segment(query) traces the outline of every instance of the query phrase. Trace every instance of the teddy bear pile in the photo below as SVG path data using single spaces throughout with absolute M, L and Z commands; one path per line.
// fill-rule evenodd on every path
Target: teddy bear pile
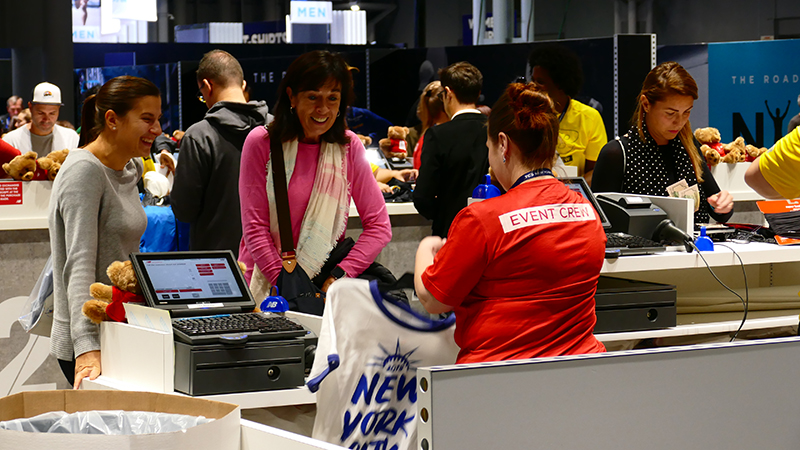
M 694 135 L 697 140 L 701 145 L 700 150 L 705 158 L 708 165 L 712 167 L 720 163 L 752 162 L 760 155 L 766 152 L 767 148 L 759 148 L 749 144 L 746 144 L 743 137 L 739 136 L 733 142 L 725 144 L 721 142 L 721 135 L 717 128 L 710 127 L 696 129 Z
M 37 154 L 33 150 L 21 155 L 17 149 L 15 155 L 11 152 L 3 152 L 4 158 L 2 165 L 3 170 L 11 179 L 22 181 L 47 180 L 54 180 L 69 153 L 68 149 L 50 152 L 46 157 L 37 158 Z M 9 156 L 13 156 L 9 161 L 5 161 Z

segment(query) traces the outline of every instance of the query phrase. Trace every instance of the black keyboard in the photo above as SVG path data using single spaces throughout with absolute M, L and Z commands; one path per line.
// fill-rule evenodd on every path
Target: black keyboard
M 610 232 L 606 233 L 607 239 L 606 248 L 641 248 L 662 247 L 662 244 L 646 238 L 622 233 Z
M 189 318 L 173 319 L 173 327 L 176 339 L 191 344 L 222 343 L 234 343 L 238 341 L 257 340 L 273 340 L 299 337 L 306 335 L 306 331 L 302 326 L 283 316 L 259 313 L 241 313 Z

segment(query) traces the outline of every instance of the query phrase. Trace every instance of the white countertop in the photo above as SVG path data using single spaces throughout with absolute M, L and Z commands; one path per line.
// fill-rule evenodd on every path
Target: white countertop
M 622 272 L 636 272 L 641 271 L 698 268 L 705 267 L 705 263 L 696 252 L 688 253 L 680 251 L 649 255 L 635 256 L 626 256 L 615 259 L 606 259 L 601 270 L 603 274 Z M 723 243 L 735 250 L 739 255 L 745 265 L 790 262 L 800 261 L 800 246 L 780 246 L 772 244 L 752 242 L 747 244 Z M 739 261 L 730 249 L 717 245 L 714 252 L 703 252 L 703 256 L 710 266 L 715 267 L 739 265 Z
M 413 203 L 408 202 L 406 203 L 386 203 L 387 211 L 389 216 L 408 215 L 417 215 L 419 214 L 415 208 Z M 355 204 L 351 202 L 349 217 L 359 217 Z
M 0 230 L 48 229 L 48 212 L 50 195 L 53 183 L 49 181 L 36 181 L 34 182 L 21 182 L 23 199 L 23 203 L 19 205 L 0 205 Z M 406 203 L 386 203 L 387 211 L 390 216 L 417 215 L 417 211 L 412 202 Z M 359 215 L 355 205 L 351 202 L 349 217 L 358 217 Z M 19 183 L 12 180 L 4 180 L 0 183 Z
M 741 324 L 741 320 L 731 320 L 731 321 L 685 324 L 670 328 L 640 331 L 622 332 L 595 334 L 596 338 L 602 342 L 608 342 L 671 337 L 689 336 L 735 332 Z M 798 325 L 800 318 L 796 315 L 755 319 L 747 318 L 741 330 L 751 330 L 775 328 Z
M 196 396 L 192 398 L 197 398 L 230 403 L 239 405 L 244 409 L 274 407 L 307 404 L 314 404 L 317 396 L 306 387 L 302 386 L 297 388 L 266 391 L 226 394 Z M 84 379 L 80 388 L 87 390 L 125 390 L 134 391 L 143 390 L 140 386 L 126 383 L 101 375 L 95 380 Z M 176 391 L 174 395 L 185 395 Z

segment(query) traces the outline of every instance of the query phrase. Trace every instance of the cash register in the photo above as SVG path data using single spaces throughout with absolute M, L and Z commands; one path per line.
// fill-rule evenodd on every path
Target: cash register
M 157 253 L 131 253 L 131 260 L 148 306 L 168 311 L 171 317 L 175 342 L 175 390 L 191 395 L 221 394 L 293 388 L 304 385 L 305 369 L 311 362 L 307 356 L 309 348 L 316 344 L 316 336 L 297 322 L 278 314 L 252 312 L 256 304 L 231 250 Z

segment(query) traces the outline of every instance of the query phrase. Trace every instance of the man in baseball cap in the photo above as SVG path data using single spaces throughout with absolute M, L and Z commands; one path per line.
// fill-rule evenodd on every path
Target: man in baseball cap
M 35 87 L 32 94 L 32 99 L 28 104 L 31 112 L 32 122 L 13 131 L 3 136 L 3 140 L 20 150 L 23 154 L 29 151 L 35 151 L 39 157 L 44 157 L 52 151 L 77 148 L 79 136 L 75 131 L 56 124 L 62 104 L 61 97 L 61 90 L 55 85 L 44 81 Z

